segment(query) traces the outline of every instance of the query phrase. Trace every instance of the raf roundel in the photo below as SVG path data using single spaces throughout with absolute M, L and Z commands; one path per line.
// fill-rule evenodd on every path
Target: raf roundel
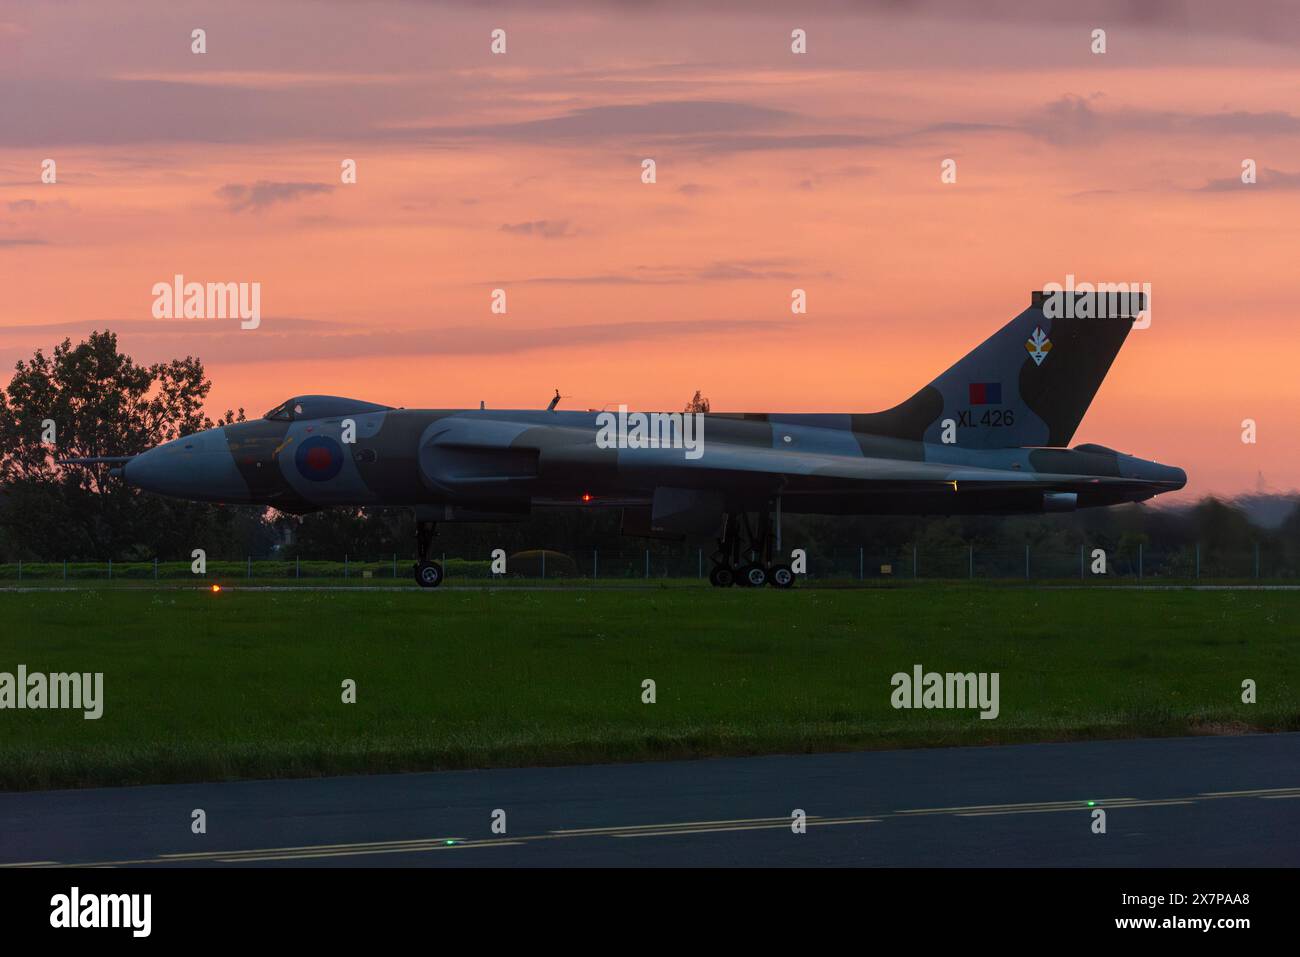
M 308 480 L 321 482 L 330 480 L 336 477 L 342 469 L 343 457 L 341 448 L 333 439 L 323 436 L 312 436 L 301 443 L 295 453 L 295 464 L 300 474 Z

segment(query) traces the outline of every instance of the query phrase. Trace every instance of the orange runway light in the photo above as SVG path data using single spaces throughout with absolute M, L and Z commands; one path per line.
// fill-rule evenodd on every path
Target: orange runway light
M 220 592 L 222 587 L 218 584 L 213 584 L 211 587 L 211 591 L 214 593 Z

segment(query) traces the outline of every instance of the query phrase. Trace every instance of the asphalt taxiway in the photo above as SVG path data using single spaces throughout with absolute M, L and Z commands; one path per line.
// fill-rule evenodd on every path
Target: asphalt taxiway
M 1300 733 L 752 757 L 676 762 L 295 779 L 0 794 L 0 865 L 199 866 L 809 866 L 1300 866 Z M 191 831 L 196 808 L 206 812 L 206 834 Z M 805 834 L 791 829 L 796 809 L 808 816 Z M 494 812 L 504 812 L 505 833 L 493 832 Z M 1097 809 L 1105 811 L 1105 833 L 1096 833 Z

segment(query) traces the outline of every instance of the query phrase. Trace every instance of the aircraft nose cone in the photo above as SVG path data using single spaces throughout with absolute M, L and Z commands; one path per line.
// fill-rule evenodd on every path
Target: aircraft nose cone
M 248 487 L 240 475 L 221 429 L 214 429 L 165 443 L 133 458 L 124 466 L 123 477 L 127 484 L 158 494 L 186 499 L 228 502 L 248 501 L 249 495 Z
M 171 494 L 179 476 L 173 474 L 176 470 L 172 468 L 170 460 L 163 446 L 159 446 L 135 457 L 126 463 L 123 469 L 123 477 L 126 483 L 144 490 L 164 494 Z

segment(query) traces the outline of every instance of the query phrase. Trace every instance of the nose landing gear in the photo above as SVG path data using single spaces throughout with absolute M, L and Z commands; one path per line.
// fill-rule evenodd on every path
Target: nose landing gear
M 421 587 L 432 588 L 440 585 L 443 577 L 443 570 L 439 561 L 418 561 L 415 567 L 416 580 Z
M 418 560 L 414 567 L 415 579 L 420 586 L 426 588 L 437 588 L 443 582 L 444 572 L 441 564 L 428 558 L 436 528 L 436 522 L 416 519 L 417 548 Z

